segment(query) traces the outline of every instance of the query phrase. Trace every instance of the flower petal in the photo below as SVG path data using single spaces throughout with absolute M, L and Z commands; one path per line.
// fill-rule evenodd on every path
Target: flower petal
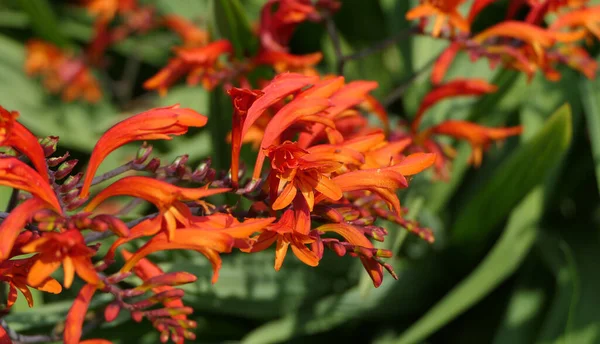
M 175 201 L 192 200 L 196 200 L 205 197 L 229 191 L 231 189 L 225 188 L 216 188 L 212 189 L 204 188 L 183 188 L 152 178 L 140 176 L 129 176 L 120 179 L 107 187 L 95 196 L 88 204 L 85 208 L 85 211 L 91 211 L 97 206 L 105 200 L 114 196 L 130 196 L 144 199 L 154 204 L 158 208 L 163 211 L 169 208 Z
M 270 84 L 262 90 L 264 94 L 261 98 L 254 102 L 248 111 L 248 114 L 242 128 L 242 140 L 251 126 L 263 113 L 267 108 L 283 99 L 289 95 L 317 81 L 318 77 L 310 77 L 299 74 L 291 73 L 286 73 L 277 75 Z
M 415 153 L 408 156 L 398 163 L 392 166 L 391 165 L 391 170 L 399 173 L 405 176 L 408 176 L 416 174 L 428 168 L 433 165 L 436 159 L 436 154 L 430 153 L 420 153 Z
M 440 101 L 449 97 L 464 96 L 475 96 L 495 92 L 498 88 L 494 85 L 490 84 L 484 80 L 478 79 L 457 79 L 439 86 L 435 88 L 426 95 L 422 101 L 420 106 L 411 125 L 411 129 L 413 132 L 417 132 L 423 116 L 428 109 Z
M 93 296 L 96 290 L 96 285 L 87 284 L 82 287 L 79 293 L 69 311 L 66 318 L 65 327 L 63 338 L 65 344 L 78 344 L 82 335 L 82 331 L 83 325 L 87 311 Z
M 52 206 L 53 210 L 62 215 L 61 207 L 54 191 L 48 182 L 33 169 L 16 158 L 11 157 L 0 159 L 0 185 L 4 185 L 23 190 L 32 193 Z
M 14 244 L 21 231 L 25 226 L 36 211 L 47 208 L 47 203 L 36 197 L 34 197 L 23 202 L 10 212 L 9 216 L 4 219 L 0 225 L 0 262 L 6 259 L 8 259 Z
M 80 195 L 81 199 L 87 197 L 95 173 L 97 169 L 106 156 L 119 147 L 132 141 L 151 140 L 170 140 L 172 135 L 181 135 L 186 133 L 189 127 L 201 127 L 205 125 L 207 121 L 206 117 L 190 109 L 180 108 L 176 105 L 170 107 L 156 108 L 133 116 L 118 123 L 106 131 L 104 135 L 99 139 L 95 146 L 89 161 Z

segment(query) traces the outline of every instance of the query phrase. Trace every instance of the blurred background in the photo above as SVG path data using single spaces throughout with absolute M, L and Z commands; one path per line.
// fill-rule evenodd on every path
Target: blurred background
M 225 257 L 218 284 L 210 285 L 211 269 L 204 257 L 179 252 L 160 255 L 165 270 L 185 270 L 200 277 L 195 284 L 185 286 L 187 305 L 195 308 L 197 342 L 287 343 L 349 341 L 369 343 L 600 343 L 600 219 L 600 81 L 587 79 L 571 69 L 561 68 L 562 79 L 551 83 L 539 74 L 529 80 L 519 72 L 490 68 L 486 61 L 471 62 L 466 54 L 459 54 L 447 77 L 481 78 L 500 87 L 497 92 L 483 97 L 442 101 L 429 111 L 424 120 L 427 125 L 447 119 L 467 119 L 492 126 L 524 125 L 524 134 L 489 150 L 481 167 L 475 170 L 467 162 L 471 147 L 459 143 L 448 181 L 432 181 L 432 174 L 419 175 L 402 194 L 403 205 L 410 209 L 409 217 L 432 229 L 436 239 L 432 245 L 389 224 L 385 225 L 391 233 L 387 245 L 395 245 L 397 256 L 390 260 L 399 277 L 397 282 L 387 276 L 382 286 L 375 290 L 356 259 L 327 256 L 318 268 L 311 268 L 289 258 L 280 272 L 274 272 L 272 251 L 250 255 L 236 254 Z M 25 74 L 26 44 L 32 39 L 43 39 L 78 53 L 92 40 L 94 21 L 77 1 L 3 0 L 0 4 L 0 106 L 21 112 L 19 120 L 39 136 L 60 136 L 59 148 L 85 160 L 102 131 L 127 115 L 154 107 L 178 103 L 211 117 L 220 130 L 203 130 L 154 146 L 158 156 L 168 161 L 186 153 L 195 162 L 212 155 L 217 164 L 225 165 L 227 148 L 221 133 L 228 131 L 231 108 L 221 88 L 208 91 L 200 86 L 190 87 L 180 82 L 164 96 L 144 90 L 142 84 L 168 63 L 172 47 L 182 42 L 174 33 L 159 29 L 130 36 L 107 49 L 105 66 L 91 70 L 103 93 L 95 104 L 79 100 L 67 102 L 47 91 L 39 79 Z M 380 86 L 373 94 L 386 105 L 393 122 L 411 119 L 430 86 L 428 65 L 448 43 L 425 37 L 409 37 L 373 54 L 347 62 L 344 71 L 347 80 L 376 80 Z M 333 18 L 345 56 L 399 34 L 411 25 L 403 17 L 418 2 L 414 0 L 345 0 Z M 77 287 L 58 295 L 37 295 L 34 310 L 20 302 L 6 319 L 14 330 L 24 333 L 47 332 L 63 320 Z M 331 38 L 322 22 L 301 24 L 292 39 L 291 52 L 300 54 L 322 51 L 325 59 L 317 66 L 322 74 L 335 73 L 337 63 Z M 161 14 L 179 14 L 219 37 L 218 14 L 210 0 L 141 0 Z M 136 325 L 129 317 L 119 317 L 115 322 L 101 325 L 94 333 L 118 343 L 158 343 L 158 334 L 146 321 Z M 509 1 L 496 1 L 481 14 L 473 30 L 502 20 Z M 115 151 L 99 172 L 115 168 L 136 152 L 136 145 Z M 239 0 L 249 24 L 256 23 L 264 0 Z M 101 312 L 111 296 L 100 294 L 90 308 Z M 0 188 L 0 208 L 7 203 L 11 190 Z M 389 97 L 400 86 L 405 86 L 401 97 Z M 597 57 L 598 43 L 587 47 Z

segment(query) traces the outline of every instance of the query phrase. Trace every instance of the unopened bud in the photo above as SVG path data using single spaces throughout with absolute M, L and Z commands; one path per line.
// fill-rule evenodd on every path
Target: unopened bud
M 68 211 L 73 210 L 78 208 L 82 205 L 87 202 L 87 198 L 80 198 L 76 197 L 78 198 L 73 199 L 69 202 L 68 203 L 66 207 Z M 73 192 L 77 194 L 78 194 L 80 190 L 78 189 L 72 189 L 74 190 L 70 190 L 69 193 Z
M 117 317 L 119 313 L 121 308 L 118 302 L 113 302 L 106 307 L 104 313 L 105 321 L 110 322 L 114 321 Z
M 161 343 L 166 343 L 169 339 L 169 331 L 162 331 L 160 335 L 160 339 Z
M 72 171 L 78 162 L 78 160 L 77 159 L 73 159 L 65 162 L 61 164 L 54 174 L 55 179 L 59 180 L 69 175 Z
M 141 322 L 143 318 L 144 314 L 143 312 L 138 311 L 134 311 L 132 312 L 131 313 L 132 319 L 137 322 Z
M 136 164 L 141 164 L 145 162 L 153 151 L 153 147 L 145 142 L 144 142 L 142 146 L 137 151 L 135 160 L 133 162 Z
M 150 160 L 144 168 L 144 170 L 151 172 L 156 172 L 156 171 L 160 166 L 161 163 L 159 158 L 154 158 Z
M 58 216 L 54 211 L 45 209 L 43 210 L 36 211 L 32 218 L 34 222 L 52 221 L 56 220 Z
M 181 172 L 182 167 L 183 167 L 183 171 L 185 171 L 185 165 L 189 159 L 189 155 L 183 155 L 178 157 L 169 165 L 166 168 L 167 173 L 172 176 L 173 175 L 179 175 Z
M 106 228 L 111 230 L 112 232 L 121 237 L 127 237 L 129 234 L 129 228 L 124 222 L 117 218 L 111 215 L 101 214 L 94 217 L 94 224 L 97 224 L 103 228 L 106 224 Z M 99 224 L 103 223 L 104 225 Z
M 59 136 L 49 136 L 44 138 L 40 141 L 40 145 L 42 146 L 45 156 L 48 157 L 56 152 L 57 146 L 59 140 Z
M 69 191 L 62 196 L 62 199 L 64 203 L 69 204 L 76 199 L 79 194 L 79 189 L 73 189 Z
M 65 154 L 59 157 L 56 157 L 48 158 L 47 161 L 49 167 L 55 167 L 57 166 L 66 160 L 70 155 L 69 151 L 68 153 L 67 151 Z
M 71 175 L 67 177 L 59 189 L 60 192 L 67 192 L 74 188 L 79 182 L 84 174 L 80 172 L 75 175 Z

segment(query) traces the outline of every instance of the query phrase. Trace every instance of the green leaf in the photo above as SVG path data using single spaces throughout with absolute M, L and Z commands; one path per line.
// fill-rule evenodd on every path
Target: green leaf
M 198 276 L 198 281 L 193 284 L 181 286 L 186 291 L 185 304 L 191 306 L 199 313 L 208 312 L 254 319 L 271 319 L 293 311 L 304 305 L 312 303 L 319 298 L 331 293 L 334 286 L 343 287 L 348 284 L 346 280 L 347 265 L 339 261 L 339 257 L 325 257 L 317 270 L 303 264 L 292 255 L 287 256 L 281 271 L 273 270 L 274 254 L 272 250 L 249 254 L 241 253 L 223 257 L 223 264 L 219 274 L 219 279 L 215 286 L 211 284 L 212 268 L 206 258 L 186 253 L 182 256 L 178 256 L 161 265 L 165 271 L 186 271 Z
M 454 244 L 474 252 L 479 249 L 494 227 L 500 224 L 505 217 L 516 204 L 538 184 L 543 181 L 549 170 L 558 162 L 570 143 L 571 139 L 571 113 L 569 105 L 565 105 L 558 110 L 546 123 L 543 129 L 538 132 L 531 140 L 525 143 L 502 163 L 488 182 L 483 185 L 460 211 L 454 224 L 452 233 Z
M 590 80 L 582 78 L 579 84 L 581 97 L 587 122 L 587 128 L 592 149 L 598 187 L 600 192 L 600 100 L 598 96 L 600 93 L 600 84 L 598 80 Z
M 231 129 L 232 116 L 233 108 L 229 97 L 221 86 L 210 92 L 210 111 L 209 111 L 207 127 L 210 132 L 212 145 L 212 165 L 218 170 L 227 170 L 230 165 L 230 145 L 226 142 L 226 138 Z
M 413 325 L 398 339 L 397 343 L 418 343 L 478 302 L 507 278 L 518 268 L 526 256 L 536 237 L 536 224 L 542 211 L 543 197 L 543 190 L 539 188 L 528 195 L 511 214 L 507 227 L 498 241 L 490 252 L 471 274 L 454 288 L 428 312 Z
M 53 43 L 59 46 L 64 47 L 69 44 L 69 42 L 59 29 L 58 21 L 53 11 L 52 7 L 47 0 L 19 0 L 19 3 L 24 11 L 30 16 L 30 23 L 37 34 L 44 39 Z
M 215 28 L 219 36 L 230 41 L 234 48 L 237 57 L 242 58 L 248 54 L 253 55 L 258 47 L 258 42 L 255 35 L 253 34 L 247 17 L 243 7 L 238 0 L 213 0 L 213 5 Z
M 4 318 L 12 329 L 19 332 L 45 326 L 53 326 L 62 321 L 64 321 L 66 314 L 74 301 L 72 299 L 58 302 L 48 303 L 43 305 L 37 304 L 32 308 L 28 308 L 21 311 L 11 313 Z M 104 304 L 113 299 L 113 296 L 109 294 L 97 294 L 92 301 L 90 307 L 92 309 Z

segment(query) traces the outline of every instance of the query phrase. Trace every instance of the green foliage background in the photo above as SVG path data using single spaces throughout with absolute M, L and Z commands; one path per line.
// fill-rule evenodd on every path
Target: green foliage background
M 470 148 L 460 144 L 449 182 L 430 183 L 430 175 L 419 176 L 402 195 L 403 204 L 411 209 L 410 216 L 433 228 L 437 241 L 431 246 L 388 225 L 391 234 L 384 245 L 398 252 L 391 262 L 400 277 L 397 282 L 387 276 L 381 288 L 373 289 L 367 276 L 353 259 L 327 256 L 316 270 L 289 257 L 278 274 L 273 269 L 273 252 L 225 257 L 218 284 L 210 285 L 210 266 L 202 256 L 184 253 L 156 255 L 166 270 L 186 270 L 199 276 L 199 281 L 186 287 L 186 303 L 196 309 L 192 319 L 198 320 L 197 342 L 289 343 L 346 341 L 383 343 L 600 343 L 600 201 L 600 80 L 589 80 L 568 69 L 561 70 L 563 78 L 552 84 L 539 75 L 529 82 L 517 72 L 490 69 L 485 61 L 472 62 L 460 54 L 448 77 L 479 77 L 499 85 L 499 92 L 482 98 L 444 101 L 426 114 L 426 125 L 449 118 L 468 119 L 489 125 L 524 124 L 525 134 L 489 151 L 480 170 L 466 164 Z M 37 36 L 65 47 L 79 48 L 92 37 L 91 20 L 82 9 L 54 0 L 6 0 L 0 3 L 0 105 L 21 112 L 20 120 L 39 136 L 59 135 L 61 148 L 85 158 L 103 131 L 126 114 L 177 102 L 209 116 L 210 129 L 157 146 L 159 156 L 169 160 L 187 152 L 197 162 L 217 151 L 216 164 L 227 167 L 223 138 L 229 127 L 230 105 L 219 89 L 210 93 L 200 88 L 174 87 L 165 98 L 144 93 L 139 85 L 167 61 L 171 47 L 179 41 L 171 34 L 160 31 L 127 39 L 109 51 L 110 69 L 98 75 L 107 94 L 99 104 L 91 105 L 78 102 L 66 104 L 46 93 L 38 80 L 28 78 L 23 71 L 25 41 Z M 346 55 L 372 45 L 409 27 L 403 16 L 416 0 L 344 1 L 334 18 Z M 346 78 L 377 80 L 381 86 L 374 94 L 382 100 L 441 51 L 445 42 L 416 36 L 362 59 L 346 63 Z M 250 24 L 257 20 L 262 0 L 158 0 L 149 2 L 161 13 L 173 13 L 204 21 L 216 35 L 231 39 L 237 53 L 254 49 L 256 42 L 249 37 Z M 21 303 L 5 318 L 15 330 L 25 333 L 46 333 L 63 320 L 77 285 L 58 297 L 37 294 L 34 310 Z M 300 26 L 292 41 L 292 52 L 301 53 L 324 51 L 323 72 L 336 70 L 332 43 L 322 25 L 309 23 Z M 114 323 L 103 324 L 91 334 L 120 343 L 156 343 L 158 336 L 148 323 L 135 324 L 122 314 Z M 429 87 L 427 72 L 410 84 L 402 99 L 389 106 L 391 118 L 411 118 Z M 109 96 L 114 80 L 121 80 L 124 65 L 139 60 L 139 73 L 124 82 L 133 85 L 133 98 L 124 100 Z M 508 1 L 498 1 L 481 15 L 476 28 L 501 20 Z M 103 171 L 116 167 L 136 149 L 131 147 L 118 150 L 102 167 Z M 107 301 L 107 295 L 98 295 L 90 309 L 101 312 Z M 10 190 L 0 189 L 0 205 L 7 202 Z

